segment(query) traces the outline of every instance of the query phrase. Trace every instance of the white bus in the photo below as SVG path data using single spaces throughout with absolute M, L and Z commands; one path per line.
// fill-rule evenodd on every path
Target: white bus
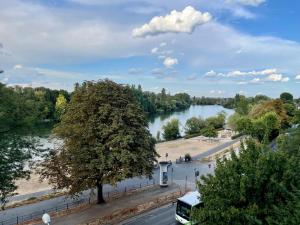
M 177 221 L 182 224 L 193 224 L 193 222 L 191 220 L 191 212 L 193 208 L 199 208 L 203 207 L 203 203 L 200 199 L 200 195 L 198 191 L 193 191 L 195 192 L 189 192 L 183 196 L 177 199 L 176 213 L 175 216 L 176 221 Z

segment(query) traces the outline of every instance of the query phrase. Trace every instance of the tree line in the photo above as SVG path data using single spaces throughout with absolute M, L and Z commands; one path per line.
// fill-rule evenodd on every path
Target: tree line
M 296 102 L 293 97 L 290 93 L 282 93 L 279 98 L 275 99 L 263 98 L 259 99 L 259 101 L 249 101 L 245 96 L 237 95 L 235 99 L 235 113 L 229 118 L 228 123 L 231 128 L 241 134 L 248 135 L 256 139 L 260 142 L 268 143 L 276 138 L 281 134 L 286 132 L 286 130 L 298 124 L 300 120 L 300 111 Z

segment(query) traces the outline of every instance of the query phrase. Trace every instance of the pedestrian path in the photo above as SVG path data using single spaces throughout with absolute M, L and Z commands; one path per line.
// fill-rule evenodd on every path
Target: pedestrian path
M 108 215 L 115 211 L 132 207 L 145 203 L 158 198 L 172 193 L 181 189 L 179 186 L 174 184 L 168 187 L 163 188 L 156 186 L 147 190 L 124 196 L 120 198 L 113 200 L 102 205 L 94 205 L 89 208 L 73 214 L 52 219 L 52 224 L 59 225 L 74 225 L 87 223 L 88 221 Z

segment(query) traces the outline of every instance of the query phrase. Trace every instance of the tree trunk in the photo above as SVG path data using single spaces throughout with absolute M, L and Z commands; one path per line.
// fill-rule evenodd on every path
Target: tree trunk
M 101 182 L 97 181 L 97 204 L 101 204 L 105 203 L 105 201 L 103 195 L 103 186 Z

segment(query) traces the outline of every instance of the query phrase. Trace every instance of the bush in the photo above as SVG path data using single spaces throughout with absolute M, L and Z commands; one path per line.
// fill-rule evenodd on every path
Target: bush
M 207 124 L 206 121 L 200 118 L 194 117 L 191 118 L 186 121 L 185 128 L 185 133 L 186 135 L 190 135 L 200 133 L 201 129 L 203 129 L 206 125 Z
M 201 130 L 201 134 L 206 137 L 212 138 L 217 137 L 217 133 L 215 129 L 213 128 L 215 127 L 209 126 Z
M 192 159 L 191 155 L 188 153 L 186 153 L 184 157 L 185 161 L 186 162 L 190 162 Z
M 165 140 L 174 140 L 179 138 L 180 137 L 179 128 L 179 120 L 177 119 L 172 119 L 172 120 L 167 123 L 167 124 L 163 126 L 163 136 Z
M 210 117 L 206 119 L 206 121 L 208 125 L 214 127 L 216 129 L 223 128 L 224 124 L 225 126 L 226 113 L 224 112 L 219 113 L 217 116 Z

